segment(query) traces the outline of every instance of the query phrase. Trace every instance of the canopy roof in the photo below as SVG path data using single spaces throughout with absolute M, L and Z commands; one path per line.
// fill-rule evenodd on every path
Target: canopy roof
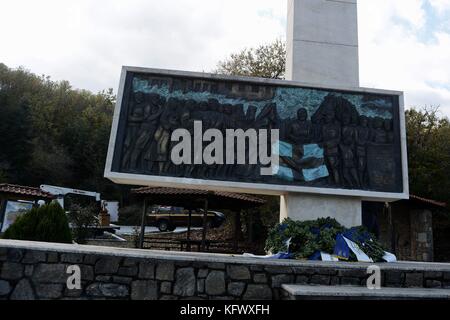
M 6 199 L 23 200 L 30 200 L 34 201 L 39 200 L 46 200 L 46 201 L 55 199 L 55 196 L 38 188 L 10 184 L 2 183 L 0 186 L 0 198 Z
M 208 200 L 208 209 L 228 209 L 232 210 L 247 209 L 257 207 L 266 203 L 266 200 L 251 195 L 236 193 L 200 190 L 192 189 L 185 189 L 161 187 L 145 187 L 143 188 L 134 189 L 130 192 L 138 196 L 146 199 L 151 204 L 183 207 L 189 209 L 203 208 L 205 200 Z

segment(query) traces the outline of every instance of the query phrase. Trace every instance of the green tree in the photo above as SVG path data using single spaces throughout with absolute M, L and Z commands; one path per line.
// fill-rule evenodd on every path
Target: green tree
M 102 177 L 103 173 L 115 100 L 112 90 L 104 91 L 95 94 L 85 90 L 73 89 L 68 81 L 55 82 L 44 76 L 38 76 L 22 68 L 12 69 L 0 63 L 0 112 L 1 116 L 0 127 L 0 179 L 6 182 L 29 185 L 52 184 L 99 191 L 108 197 L 119 198 L 120 188 Z
M 450 120 L 446 117 L 440 116 L 439 112 L 439 108 L 431 107 L 425 107 L 421 109 L 411 109 L 406 112 L 406 119 L 410 189 L 411 193 L 421 196 L 443 201 L 450 203 Z
M 277 40 L 269 44 L 263 45 L 256 48 L 245 49 L 237 53 L 230 54 L 230 57 L 225 60 L 218 63 L 216 73 L 229 75 L 257 77 L 277 79 L 282 79 L 285 73 L 286 59 L 286 46 L 284 41 L 280 40 Z

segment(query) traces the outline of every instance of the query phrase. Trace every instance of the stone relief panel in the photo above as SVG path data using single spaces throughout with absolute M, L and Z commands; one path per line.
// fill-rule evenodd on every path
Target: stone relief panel
M 328 90 L 294 86 L 287 86 L 260 83 L 193 77 L 127 72 L 112 168 L 114 172 L 211 180 L 328 188 L 353 189 L 384 192 L 403 192 L 399 108 L 399 97 L 395 95 Z M 268 149 L 279 153 L 280 161 L 275 175 L 264 176 L 260 174 L 260 164 L 212 164 L 187 164 L 175 165 L 171 160 L 171 152 L 176 143 L 171 141 L 173 131 L 181 128 L 188 131 L 194 140 L 195 121 L 202 121 L 202 130 L 217 129 L 225 136 L 227 129 L 279 130 L 279 141 L 277 146 L 269 144 Z M 252 155 L 248 144 L 245 157 L 248 161 Z M 203 142 L 204 148 L 209 142 Z

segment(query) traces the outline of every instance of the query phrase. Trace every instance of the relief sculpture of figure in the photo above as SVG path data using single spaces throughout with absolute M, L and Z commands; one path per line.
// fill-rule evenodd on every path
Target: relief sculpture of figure
M 335 113 L 334 109 L 328 109 L 324 116 L 324 122 L 322 130 L 322 136 L 325 156 L 328 169 L 330 173 L 331 183 L 337 186 L 341 185 L 340 171 L 339 148 L 340 141 L 341 137 L 341 129 L 339 124 L 335 122 Z
M 346 185 L 353 188 L 360 185 L 357 171 L 355 162 L 356 162 L 355 148 L 356 132 L 355 127 L 351 126 L 351 114 L 345 111 L 342 115 L 342 135 L 341 142 L 339 146 L 341 156 L 342 164 L 343 178 Z
M 390 119 L 385 119 L 384 122 L 384 128 L 386 132 L 386 142 L 390 144 L 394 143 L 394 134 L 392 130 L 393 130 L 392 125 L 392 120 Z
M 156 142 L 156 149 L 155 160 L 158 164 L 158 169 L 160 174 L 166 174 L 169 168 L 170 154 L 170 144 L 171 134 L 172 130 L 176 128 L 178 121 L 178 116 L 176 110 L 177 110 L 178 100 L 174 98 L 170 98 L 167 103 L 167 105 L 161 117 L 160 124 L 154 135 L 154 138 Z
M 130 113 L 128 117 L 128 123 L 126 137 L 124 143 L 124 156 L 122 162 L 122 167 L 126 169 L 132 169 L 132 160 L 131 162 L 133 152 L 135 149 L 135 143 L 137 136 L 139 133 L 139 129 L 146 116 L 145 113 L 149 111 L 145 102 L 145 95 L 141 92 L 135 92 L 134 95 L 134 102 L 131 109 Z
M 372 142 L 379 144 L 385 144 L 387 141 L 387 133 L 384 129 L 384 122 L 382 118 L 376 117 L 378 118 L 373 119 L 373 123 L 372 134 L 371 133 L 372 138 Z
M 367 144 L 370 140 L 370 129 L 368 126 L 368 118 L 365 116 L 361 116 L 359 122 L 359 126 L 356 133 L 357 137 L 357 145 L 356 150 L 358 162 L 358 171 L 360 183 L 363 187 L 368 187 L 367 164 Z
M 151 112 L 146 121 L 145 125 L 142 129 L 138 140 L 140 140 L 139 145 L 143 146 L 146 150 L 143 157 L 146 164 L 146 171 L 151 172 L 153 168 L 154 158 L 153 156 L 156 145 L 154 138 L 154 136 L 159 124 L 159 120 L 164 110 L 165 99 L 157 94 L 151 94 L 149 98 L 151 106 Z
M 297 145 L 302 145 L 307 144 L 311 142 L 312 134 L 312 126 L 311 122 L 307 120 L 308 118 L 308 111 L 304 108 L 300 108 L 297 112 L 297 119 L 290 124 L 287 134 L 288 139 L 293 143 Z

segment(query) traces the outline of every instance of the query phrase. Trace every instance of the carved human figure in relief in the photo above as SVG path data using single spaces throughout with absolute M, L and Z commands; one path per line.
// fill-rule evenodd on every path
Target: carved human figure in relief
M 342 162 L 343 177 L 346 185 L 350 187 L 357 187 L 360 185 L 356 167 L 356 159 L 355 148 L 356 132 L 355 128 L 351 124 L 351 114 L 345 111 L 342 116 L 342 131 L 341 142 L 339 146 L 340 150 L 340 154 Z
M 382 118 L 378 117 L 373 120 L 373 125 L 372 132 L 371 137 L 372 135 L 372 142 L 379 144 L 385 144 L 387 141 L 387 133 L 384 129 L 384 122 Z
M 289 139 L 294 143 L 298 145 L 302 145 L 307 144 L 311 142 L 312 134 L 312 125 L 310 121 L 308 121 L 308 111 L 304 108 L 300 108 L 297 112 L 297 118 L 290 126 L 287 134 Z
M 356 149 L 357 159 L 358 171 L 360 182 L 363 187 L 368 187 L 367 164 L 367 143 L 370 142 L 370 129 L 368 125 L 368 118 L 365 116 L 361 116 L 359 120 L 359 125 L 357 129 L 356 136 Z
M 385 119 L 384 122 L 384 128 L 386 132 L 386 143 L 390 144 L 394 143 L 394 135 L 393 131 L 392 120 L 390 119 Z
M 170 144 L 170 139 L 172 130 L 177 127 L 178 120 L 177 109 L 178 103 L 178 99 L 170 98 L 167 103 L 167 105 L 161 118 L 160 124 L 154 135 L 154 138 L 156 142 L 156 158 L 155 160 L 158 164 L 159 173 L 163 174 L 167 172 L 169 168 Z
M 138 169 L 142 166 L 143 158 L 145 158 L 145 154 L 144 150 L 153 142 L 153 136 L 157 128 L 159 120 L 163 110 L 163 106 L 164 102 L 158 94 L 152 94 L 147 97 L 149 101 L 145 107 L 145 114 L 144 119 L 139 129 L 136 140 L 134 149 L 131 157 L 132 169 Z
M 131 105 L 131 109 L 128 116 L 126 137 L 124 143 L 124 156 L 122 162 L 122 167 L 125 169 L 130 169 L 133 167 L 131 159 L 135 146 L 136 139 L 139 132 L 139 129 L 146 116 L 146 112 L 150 112 L 145 101 L 145 95 L 141 92 L 135 92 L 134 95 L 134 100 Z
M 328 110 L 324 113 L 323 118 L 324 123 L 322 129 L 322 135 L 324 150 L 327 166 L 331 174 L 331 183 L 338 186 L 341 184 L 341 179 L 339 169 L 340 169 L 339 150 L 339 146 L 341 138 L 341 129 L 339 124 L 335 122 L 335 112 L 333 108 L 328 108 Z

